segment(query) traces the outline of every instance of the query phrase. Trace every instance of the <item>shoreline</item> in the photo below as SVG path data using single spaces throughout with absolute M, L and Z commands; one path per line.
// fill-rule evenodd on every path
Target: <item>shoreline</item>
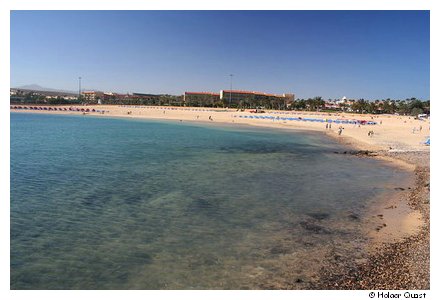
M 430 222 L 429 187 L 430 181 L 429 152 L 408 151 L 394 152 L 379 150 L 374 152 L 374 158 L 391 164 L 395 167 L 411 172 L 411 183 L 397 188 L 404 195 L 396 195 L 387 199 L 380 199 L 374 202 L 367 213 L 374 219 L 370 222 L 373 228 L 365 230 L 370 239 L 367 259 L 358 262 L 351 262 L 341 265 L 327 265 L 317 283 L 311 283 L 311 289 L 348 290 L 369 290 L 373 289 L 390 290 L 430 290 Z M 346 140 L 341 142 L 357 149 L 365 149 L 359 141 Z M 329 262 L 333 258 L 327 258 Z
M 416 120 L 412 117 L 388 115 L 364 115 L 348 113 L 322 113 L 303 111 L 268 111 L 262 114 L 250 113 L 250 111 L 241 111 L 221 109 L 207 109 L 183 107 L 120 106 L 114 105 L 93 105 L 89 106 L 40 106 L 47 108 L 62 108 L 67 110 L 60 111 L 20 109 L 10 109 L 15 112 L 79 115 L 132 118 L 172 120 L 179 121 L 188 121 L 196 123 L 206 123 L 245 124 L 257 127 L 277 128 L 277 129 L 317 131 L 344 139 L 350 137 L 368 146 L 371 151 L 381 150 L 404 151 L 427 151 L 426 146 L 422 144 L 430 134 L 430 127 L 429 120 Z M 325 129 L 325 123 L 305 121 L 309 118 L 338 121 L 348 120 L 369 121 L 376 122 L 376 125 L 339 124 L 332 123 L 333 128 Z M 282 120 L 284 117 L 299 117 L 301 121 Z M 270 115 L 277 118 L 269 120 L 259 118 L 264 115 Z M 89 112 L 69 111 L 68 108 L 90 110 Z M 337 135 L 338 127 L 344 127 L 341 137 Z M 375 132 L 371 136 L 367 133 L 371 131 Z M 30 106 L 20 106 L 29 108 Z
M 337 265 L 330 263 L 315 283 L 311 282 L 309 288 L 316 289 L 429 289 L 429 168 L 429 148 L 420 147 L 411 140 L 412 144 L 399 141 L 387 141 L 379 140 L 376 144 L 374 139 L 356 138 L 357 128 L 350 128 L 350 134 L 339 136 L 335 130 L 322 130 L 322 124 L 306 124 L 301 121 L 297 124 L 277 123 L 270 121 L 244 120 L 234 117 L 240 112 L 222 111 L 195 111 L 178 114 L 160 109 L 152 109 L 148 108 L 133 115 L 134 107 L 115 107 L 103 106 L 109 113 L 86 113 L 86 116 L 111 117 L 130 119 L 142 119 L 189 122 L 195 124 L 231 125 L 235 127 L 242 125 L 260 128 L 269 128 L 277 130 L 314 132 L 323 134 L 356 151 L 345 154 L 370 157 L 391 164 L 397 168 L 411 172 L 414 183 L 406 189 L 404 196 L 400 196 L 390 202 L 382 199 L 374 203 L 382 208 L 374 208 L 374 215 L 382 216 L 378 222 L 386 225 L 377 230 L 378 226 L 369 229 L 371 240 L 368 258 L 364 261 Z M 15 112 L 55 114 L 82 115 L 82 112 L 18 110 L 10 109 Z M 391 238 L 392 234 L 386 234 L 405 225 L 406 230 Z M 420 263 L 426 267 L 424 272 L 415 271 Z M 411 249 L 417 249 L 418 254 L 411 255 Z M 374 241 L 374 232 L 379 233 L 379 237 Z M 327 262 L 332 262 L 332 258 L 325 258 Z M 403 222 L 398 222 L 404 214 Z M 207 118 L 213 116 L 214 122 Z M 89 106 L 94 107 L 101 109 L 102 106 Z M 308 116 L 308 111 L 302 113 Z M 373 209 L 367 213 L 373 214 Z M 407 270 L 412 270 L 409 276 Z M 420 161 L 419 156 L 423 157 Z
M 416 214 L 421 224 L 415 228 L 411 225 L 412 231 L 396 239 L 392 239 L 388 242 L 378 243 L 374 241 L 370 244 L 369 255 L 364 261 L 336 266 L 328 265 L 324 270 L 319 282 L 311 285 L 313 289 L 349 290 L 355 289 L 360 290 L 430 290 L 430 217 L 429 194 L 429 155 L 423 159 L 425 163 L 417 164 L 414 158 L 392 157 L 396 160 L 413 161 L 416 166 L 414 170 L 414 186 L 406 188 L 401 200 L 409 209 L 410 214 Z M 382 213 L 375 216 L 381 216 L 380 221 L 389 224 L 385 219 L 385 213 L 396 208 L 390 206 L 382 205 Z

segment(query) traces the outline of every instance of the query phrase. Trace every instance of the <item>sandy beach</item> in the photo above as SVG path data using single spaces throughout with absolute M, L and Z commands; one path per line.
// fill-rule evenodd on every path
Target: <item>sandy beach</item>
M 214 124 L 242 124 L 289 130 L 301 130 L 320 132 L 336 139 L 354 150 L 340 154 L 347 155 L 369 156 L 395 164 L 396 168 L 402 168 L 413 172 L 414 176 L 411 182 L 403 183 L 401 187 L 396 187 L 396 195 L 386 199 L 379 199 L 367 214 L 371 216 L 365 220 L 366 235 L 371 239 L 368 259 L 340 262 L 334 257 L 325 257 L 326 265 L 322 273 L 305 289 L 429 289 L 429 186 L 430 182 L 429 147 L 424 143 L 430 135 L 430 120 L 417 120 L 413 117 L 389 115 L 366 115 L 340 113 L 268 111 L 256 114 L 248 110 L 240 111 L 228 109 L 194 108 L 181 107 L 97 106 L 56 106 L 57 110 L 48 110 L 10 109 L 15 112 L 65 114 L 107 117 L 137 118 L 171 120 L 179 122 L 206 122 Z M 375 122 L 375 125 L 366 125 L 339 123 L 351 120 Z M 308 121 L 304 119 L 332 120 L 331 128 L 326 127 L 327 122 Z M 255 116 L 270 116 L 275 118 L 255 118 Z M 290 288 L 285 286 L 264 287 L 267 288 Z M 293 117 L 301 120 L 287 120 Z M 342 130 L 339 135 L 340 126 Z
M 239 124 L 298 130 L 313 130 L 337 136 L 339 127 L 343 127 L 341 138 L 353 138 L 355 143 L 359 144 L 363 147 L 367 146 L 369 150 L 416 151 L 428 151 L 429 149 L 423 144 L 430 135 L 430 123 L 426 120 L 416 120 L 412 117 L 407 116 L 355 114 L 345 113 L 337 113 L 272 111 L 268 110 L 263 113 L 253 113 L 249 110 L 241 111 L 229 109 L 173 107 L 145 106 L 123 106 L 98 105 L 94 106 L 75 106 L 71 108 L 90 109 L 85 114 L 89 115 L 119 117 L 137 118 L 160 119 L 182 121 Z M 281 120 L 288 117 L 301 117 L 303 120 L 309 118 L 333 120 L 361 120 L 377 122 L 377 125 L 338 124 L 333 123 L 331 128 L 326 129 L 326 123 L 303 121 L 297 121 Z M 76 111 L 18 110 L 13 111 L 26 111 L 36 113 L 47 113 L 81 114 L 85 112 Z M 247 118 L 256 116 L 274 116 L 275 119 L 265 119 Z M 71 106 L 56 106 L 67 109 Z M 373 135 L 369 135 L 368 131 L 374 131 Z

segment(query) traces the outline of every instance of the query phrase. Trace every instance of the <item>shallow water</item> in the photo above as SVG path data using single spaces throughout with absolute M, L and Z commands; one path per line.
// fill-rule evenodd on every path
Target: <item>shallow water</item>
M 373 198 L 390 191 L 407 175 L 375 160 L 335 154 L 342 147 L 324 136 L 259 129 L 203 126 L 194 124 L 139 120 L 109 119 L 94 117 L 11 113 L 11 289 L 245 289 L 290 287 L 299 288 L 310 280 L 320 267 L 321 255 L 335 251 L 362 252 L 360 221 L 364 209 Z

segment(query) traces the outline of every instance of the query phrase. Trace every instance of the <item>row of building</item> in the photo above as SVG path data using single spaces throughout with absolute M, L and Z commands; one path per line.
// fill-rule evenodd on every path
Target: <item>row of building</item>
M 171 105 L 181 106 L 242 107 L 246 108 L 253 107 L 261 107 L 278 109 L 289 108 L 295 101 L 295 95 L 291 93 L 283 94 L 274 94 L 254 91 L 232 90 L 220 90 L 218 93 L 214 92 L 191 92 L 187 91 L 180 95 L 151 94 L 143 93 L 128 93 L 124 94 L 120 93 L 96 91 L 81 91 L 82 99 L 89 103 L 104 104 L 117 104 L 121 103 L 128 104 Z M 11 98 L 18 99 L 29 95 L 39 97 L 41 102 L 43 98 L 48 101 L 53 99 L 61 98 L 68 101 L 78 100 L 78 95 L 72 93 L 57 91 L 38 91 L 26 89 L 10 88 L 10 94 Z M 347 100 L 345 97 L 341 99 L 325 100 L 325 109 L 339 109 L 341 105 L 350 106 L 354 100 Z
M 81 93 L 83 98 L 87 101 L 92 102 L 100 100 L 120 100 L 139 99 L 154 98 L 158 98 L 162 95 L 148 94 L 135 93 L 131 94 L 123 94 L 110 92 L 92 91 L 84 91 Z
M 327 109 L 339 109 L 342 107 L 347 107 L 349 111 L 350 109 L 350 108 L 356 101 L 353 99 L 347 99 L 345 96 L 340 99 L 331 99 L 325 100 L 324 108 Z
M 39 97 L 37 96 L 43 97 L 46 99 L 51 99 L 62 98 L 66 100 L 74 100 L 78 99 L 78 95 L 73 93 L 58 91 L 44 91 L 28 89 L 14 88 L 10 88 L 10 97 L 17 97 L 34 96 Z
M 183 99 L 184 103 L 190 106 L 204 104 L 213 104 L 217 102 L 225 103 L 228 106 L 268 106 L 288 107 L 294 100 L 294 94 L 282 94 L 282 95 L 251 91 L 233 90 L 220 90 L 220 93 L 204 92 L 184 92 Z
M 272 94 L 252 91 L 232 90 L 222 90 L 218 93 L 212 92 L 186 92 L 181 96 L 174 96 L 180 105 L 191 106 L 252 106 L 259 105 L 257 106 L 287 107 L 295 100 L 294 94 Z M 86 101 L 90 102 L 105 103 L 109 101 L 126 100 L 141 100 L 152 101 L 167 97 L 168 95 L 138 93 L 128 94 L 107 93 L 96 91 L 83 91 L 82 95 Z
M 181 95 L 150 94 L 142 93 L 130 93 L 124 94 L 120 93 L 96 91 L 81 91 L 82 99 L 89 103 L 104 104 L 117 104 L 121 103 L 128 104 L 171 105 L 181 106 L 236 107 L 250 108 L 251 107 L 260 107 L 278 109 L 289 108 L 295 101 L 295 96 L 293 93 L 281 94 L 273 94 L 261 92 L 237 90 L 220 90 L 218 93 L 214 92 L 185 92 Z M 37 91 L 28 89 L 10 88 L 10 97 L 15 100 L 29 96 L 37 97 L 48 100 L 60 98 L 69 101 L 78 100 L 78 95 L 73 93 L 57 91 Z M 327 109 L 340 109 L 344 106 L 348 111 L 355 101 L 344 97 L 340 99 L 326 100 L 322 108 Z

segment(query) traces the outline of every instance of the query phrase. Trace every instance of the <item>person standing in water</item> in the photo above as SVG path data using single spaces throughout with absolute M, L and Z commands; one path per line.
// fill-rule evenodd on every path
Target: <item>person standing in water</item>
M 341 125 L 338 130 L 338 135 L 341 135 L 342 133 L 342 131 L 343 129 Z

